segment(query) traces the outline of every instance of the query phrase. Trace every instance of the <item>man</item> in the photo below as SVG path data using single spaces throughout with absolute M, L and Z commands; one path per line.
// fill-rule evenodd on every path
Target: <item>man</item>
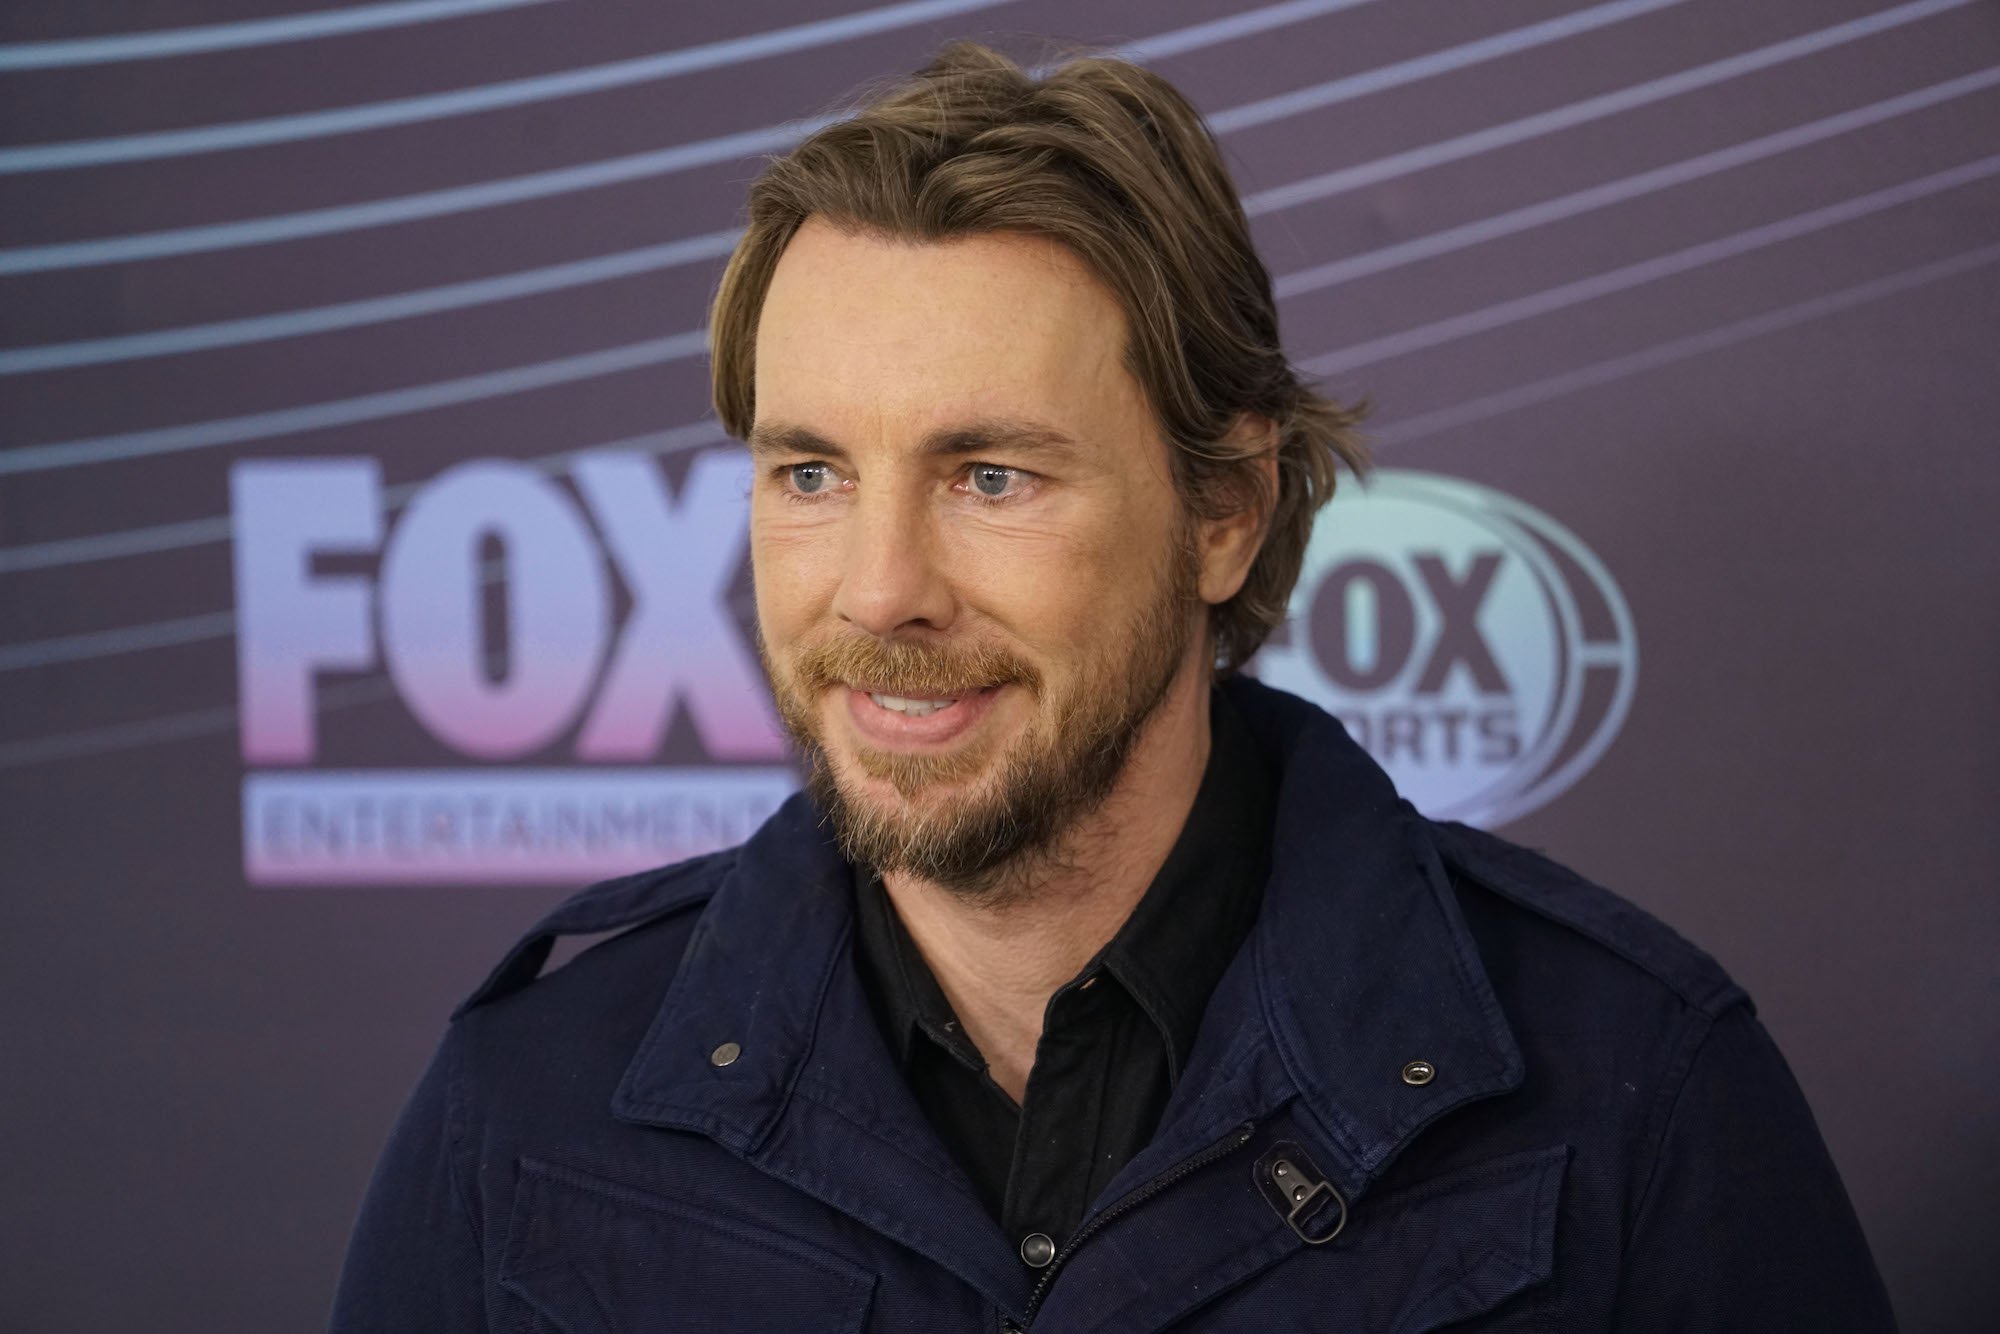
M 1883 1330 L 1893 1324 L 1856 1221 L 1799 1093 L 1744 996 L 1710 960 L 1619 899 L 1494 836 L 1422 819 L 1330 716 L 1235 673 L 1280 619 L 1336 461 L 1361 465 L 1350 414 L 1301 385 L 1280 351 L 1270 285 L 1215 147 L 1188 104 L 1156 76 L 1112 60 L 1077 61 L 1039 80 L 986 49 L 957 45 L 913 79 L 769 166 L 714 309 L 716 406 L 753 457 L 752 554 L 765 667 L 811 781 L 744 847 L 588 889 L 545 919 L 463 1006 L 398 1126 L 363 1209 L 335 1311 L 337 1331 L 586 1330 Z M 538 979 L 556 936 L 622 932 Z

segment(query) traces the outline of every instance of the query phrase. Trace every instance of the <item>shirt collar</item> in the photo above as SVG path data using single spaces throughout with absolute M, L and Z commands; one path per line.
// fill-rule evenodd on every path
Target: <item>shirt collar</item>
M 1177 1081 L 1193 1046 L 1211 993 L 1255 921 L 1268 869 L 1276 787 L 1270 768 L 1229 697 L 1218 691 L 1211 698 L 1211 749 L 1206 771 L 1185 825 L 1151 886 L 1100 956 L 1105 968 L 1127 989 L 1160 1030 L 1168 1050 L 1172 1075 Z
M 1058 994 L 1065 994 L 1107 971 L 1157 1027 L 1176 1080 L 1194 1044 L 1209 995 L 1243 941 L 1255 917 L 1269 859 L 1275 788 L 1272 774 L 1233 704 L 1220 691 L 1211 696 L 1209 760 L 1187 819 L 1164 863 L 1133 912 L 1102 950 Z M 898 1063 L 907 1066 L 913 1041 L 921 1034 L 970 1069 L 983 1069 L 984 1059 L 959 1026 L 951 1006 L 896 913 L 878 876 L 866 867 L 856 868 L 857 958 Z
M 899 1066 L 907 1067 L 915 1040 L 923 1035 L 973 1070 L 984 1066 L 979 1052 L 958 1026 L 952 1007 L 899 918 L 879 876 L 870 867 L 856 867 L 856 959 L 872 1001 L 878 1009 L 891 1051 Z

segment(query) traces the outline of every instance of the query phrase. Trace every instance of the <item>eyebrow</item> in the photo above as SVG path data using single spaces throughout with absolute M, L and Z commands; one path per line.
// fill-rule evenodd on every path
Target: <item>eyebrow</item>
M 993 418 L 981 419 L 936 429 L 923 439 L 917 452 L 928 457 L 971 457 L 998 451 L 1017 453 L 1068 454 L 1079 448 L 1073 437 L 1050 425 L 1021 419 Z M 840 444 L 804 426 L 785 423 L 759 424 L 752 429 L 745 443 L 756 456 L 802 456 L 846 460 L 849 452 Z

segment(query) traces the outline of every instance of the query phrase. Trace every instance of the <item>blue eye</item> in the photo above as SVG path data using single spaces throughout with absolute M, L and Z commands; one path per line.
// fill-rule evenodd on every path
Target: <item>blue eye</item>
M 978 494 L 991 498 L 1005 496 L 1018 474 L 1016 469 L 992 465 L 974 465 L 970 471 L 971 485 Z
M 828 466 L 822 463 L 804 463 L 792 465 L 789 470 L 791 483 L 796 491 L 803 494 L 814 494 L 820 492 L 825 486 L 828 480 Z

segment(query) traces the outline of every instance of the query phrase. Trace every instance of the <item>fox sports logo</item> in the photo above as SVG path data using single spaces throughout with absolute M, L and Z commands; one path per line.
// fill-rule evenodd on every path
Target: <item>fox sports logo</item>
M 1326 706 L 1389 773 L 1404 796 L 1430 817 L 1494 826 L 1534 811 L 1576 783 L 1608 749 L 1627 713 L 1636 678 L 1637 648 L 1630 611 L 1606 567 L 1575 535 L 1544 513 L 1498 491 L 1454 478 L 1413 471 L 1379 470 L 1363 484 L 1344 488 L 1317 522 L 1285 623 L 1253 667 L 1261 679 Z

